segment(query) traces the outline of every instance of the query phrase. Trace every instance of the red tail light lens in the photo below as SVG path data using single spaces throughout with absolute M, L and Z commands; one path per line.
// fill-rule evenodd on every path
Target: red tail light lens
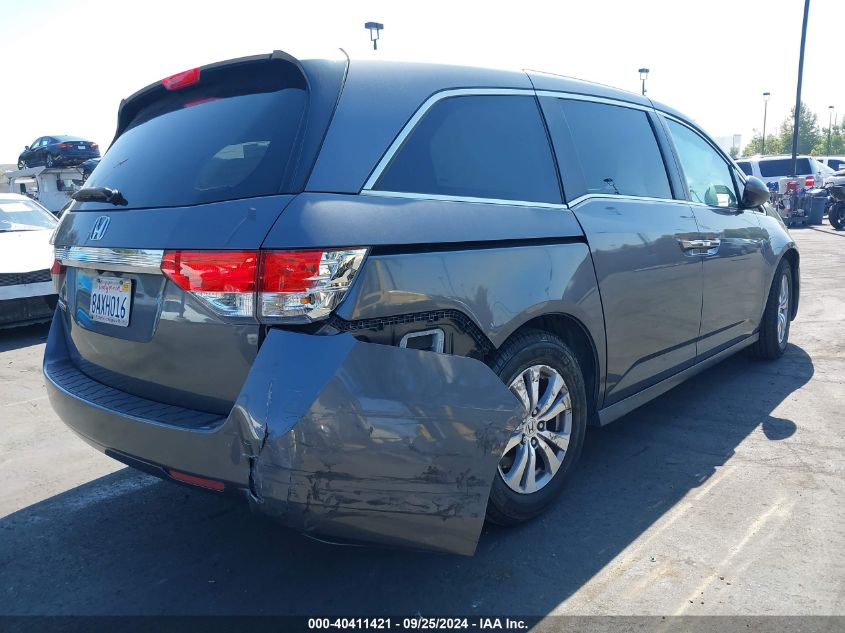
M 345 250 L 257 251 L 164 251 L 161 262 L 161 271 L 183 290 L 203 301 L 214 311 L 222 316 L 256 318 L 265 323 L 290 322 L 306 323 L 328 316 L 340 302 L 349 288 L 367 253 L 367 248 Z M 258 309 L 254 306 L 258 297 Z
M 166 275 L 184 290 L 192 292 L 202 291 L 209 292 L 256 292 L 257 251 L 165 251 L 162 259 L 161 268 Z
M 200 68 L 193 68 L 170 76 L 163 79 L 161 81 L 166 90 L 178 90 L 195 84 L 199 82 L 200 74 Z
M 260 288 L 262 292 L 288 292 L 303 293 L 314 286 L 315 281 L 319 279 L 320 262 L 324 251 L 270 251 L 262 254 Z
M 806 188 L 810 188 L 815 186 L 815 180 L 814 176 L 809 176 L 805 177 L 805 186 Z
M 90 143 L 90 148 L 93 149 L 98 149 L 98 147 L 99 147 L 97 143 Z
M 70 143 L 60 143 L 59 142 L 58 147 L 64 149 L 72 147 L 72 144 Z
M 55 289 L 58 294 L 61 290 L 61 286 L 65 272 L 65 267 L 61 264 L 59 260 L 54 260 L 54 261 L 50 269 L 51 278 Z

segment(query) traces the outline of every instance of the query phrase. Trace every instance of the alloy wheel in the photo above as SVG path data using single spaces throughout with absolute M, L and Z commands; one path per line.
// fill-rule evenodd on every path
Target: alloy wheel
M 520 373 L 509 385 L 510 391 L 519 398 L 525 408 L 525 415 L 506 444 L 503 455 L 498 466 L 498 471 L 503 480 L 510 489 L 521 494 L 531 494 L 544 488 L 552 479 L 562 464 L 569 444 L 572 428 L 572 402 L 565 380 L 555 369 L 546 365 L 532 365 Z
M 783 274 L 781 278 L 778 306 L 778 316 L 777 327 L 778 341 L 781 347 L 784 345 L 789 316 L 789 284 L 787 275 Z

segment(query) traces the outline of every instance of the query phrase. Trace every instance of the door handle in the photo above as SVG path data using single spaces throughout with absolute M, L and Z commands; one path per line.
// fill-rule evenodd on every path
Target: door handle
M 721 241 L 718 239 L 703 239 L 689 240 L 679 239 L 678 241 L 681 249 L 691 255 L 706 254 L 716 254 L 720 246 Z

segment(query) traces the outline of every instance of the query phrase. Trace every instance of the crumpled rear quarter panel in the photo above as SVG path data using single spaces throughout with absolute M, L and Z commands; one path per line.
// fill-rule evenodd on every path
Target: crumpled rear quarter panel
M 266 439 L 252 466 L 253 507 L 305 532 L 348 540 L 424 548 L 473 555 L 483 525 L 489 492 L 504 443 L 522 417 L 522 406 L 490 368 L 475 359 L 361 342 L 348 334 L 318 337 L 272 329 L 266 338 L 236 406 L 252 419 L 253 428 L 265 428 Z

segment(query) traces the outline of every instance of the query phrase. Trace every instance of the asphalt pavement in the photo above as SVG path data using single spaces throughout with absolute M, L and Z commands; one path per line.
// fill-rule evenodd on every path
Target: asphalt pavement
M 845 235 L 827 227 L 792 229 L 802 255 L 802 299 L 785 358 L 773 363 L 755 361 L 740 353 L 607 427 L 589 430 L 580 468 L 556 505 L 538 520 L 513 529 L 486 527 L 475 558 L 370 548 L 326 545 L 287 530 L 232 501 L 164 482 L 124 467 L 87 446 L 62 424 L 49 406 L 40 369 L 47 325 L 0 331 L 0 614 L 148 614 L 447 615 L 648 614 L 671 615 L 845 615 L 845 241 Z

